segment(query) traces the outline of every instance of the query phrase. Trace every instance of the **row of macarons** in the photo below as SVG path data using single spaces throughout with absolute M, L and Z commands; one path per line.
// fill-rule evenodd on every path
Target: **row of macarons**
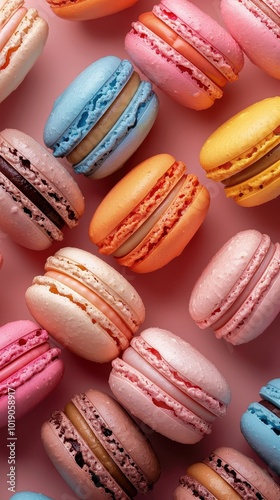
M 227 82 L 237 80 L 245 62 L 243 52 L 264 71 L 273 77 L 280 78 L 279 33 L 280 8 L 274 0 L 258 1 L 221 0 L 219 8 L 227 30 L 203 11 L 187 0 L 162 0 L 148 12 L 144 13 L 134 22 L 124 41 L 125 47 L 132 61 L 151 82 L 185 106 L 197 109 L 204 109 L 212 106 L 215 100 L 223 96 L 223 88 Z M 38 15 L 35 9 L 26 9 L 23 5 L 23 0 L 12 1 L 6 0 L 1 7 L 3 39 L 4 70 L 0 80 L 1 101 L 18 86 L 29 71 L 41 53 L 48 37 L 48 23 Z M 136 0 L 124 0 L 116 3 L 111 0 L 89 0 L 84 3 L 78 0 L 68 3 L 48 0 L 53 11 L 62 18 L 77 20 L 92 19 L 114 13 L 132 5 Z M 15 32 L 20 34 L 21 44 L 17 42 Z M 13 55 L 9 61 L 11 51 Z
M 148 328 L 133 338 L 128 348 L 118 357 L 113 360 L 108 382 L 114 398 L 105 393 L 91 389 L 73 396 L 63 410 L 55 409 L 48 420 L 41 425 L 41 437 L 44 448 L 54 466 L 75 493 L 77 498 L 107 498 L 109 493 L 114 498 L 125 500 L 134 497 L 137 492 L 147 493 L 159 479 L 161 468 L 157 455 L 146 435 L 141 431 L 140 422 L 169 439 L 184 444 L 193 445 L 210 433 L 216 419 L 224 417 L 231 398 L 230 388 L 224 377 L 210 361 L 186 341 L 169 331 L 157 328 Z M 174 494 L 174 498 L 188 499 L 190 495 L 211 493 L 216 498 L 243 498 L 247 499 L 248 491 L 245 482 L 249 480 L 254 498 L 279 500 L 280 487 L 276 478 L 280 475 L 280 451 L 279 440 L 280 418 L 280 378 L 271 380 L 260 389 L 261 400 L 251 403 L 241 417 L 241 431 L 247 441 L 267 464 L 272 472 L 270 476 L 252 463 L 255 474 L 251 477 L 238 472 L 238 464 L 243 457 L 236 452 L 236 460 L 233 464 L 222 455 L 216 460 L 190 467 Z M 48 333 L 30 320 L 11 322 L 1 328 L 1 358 L 4 362 L 1 368 L 1 419 L 7 426 L 7 404 L 12 405 L 16 400 L 16 413 L 17 419 L 30 411 L 48 395 L 59 382 L 63 374 L 63 364 L 59 356 L 59 348 L 50 347 Z M 231 469 L 230 477 L 225 477 L 224 469 Z M 233 468 L 223 466 L 223 460 Z M 206 468 L 213 465 L 214 473 Z M 240 476 L 244 477 L 244 483 L 240 484 Z
M 145 160 L 129 170 L 113 187 L 102 200 L 92 217 L 88 235 L 101 254 L 114 255 L 119 263 L 139 273 L 151 272 L 165 265 L 181 253 L 204 221 L 210 205 L 210 193 L 195 174 L 188 173 L 185 163 L 166 153 L 160 153 Z M 44 147 L 25 133 L 12 129 L 4 129 L 0 135 L 0 157 L 1 201 L 0 228 L 16 242 L 33 250 L 47 249 L 53 241 L 62 241 L 64 226 L 75 227 L 84 213 L 85 201 L 77 182 L 67 169 Z M 244 207 L 251 207 L 271 200 L 279 195 L 280 184 L 278 171 L 280 134 L 279 133 L 280 97 L 271 97 L 253 104 L 230 119 L 211 134 L 202 147 L 200 155 L 201 163 L 210 179 L 225 184 L 226 195 Z M 87 162 L 94 150 L 88 153 L 88 147 L 92 147 L 92 140 L 97 140 L 96 148 L 100 148 L 100 133 L 94 128 L 88 131 L 92 139 L 84 138 L 84 128 L 90 127 L 91 120 L 84 119 L 91 113 L 98 114 L 102 108 L 94 97 L 83 114 L 84 120 L 81 131 L 72 120 L 72 111 L 76 106 L 67 107 L 61 95 L 46 125 L 49 147 L 61 149 L 57 156 L 66 154 L 64 146 L 71 144 L 71 139 L 80 142 L 71 154 L 86 153 Z M 111 145 L 104 149 L 104 163 L 111 162 L 118 168 L 127 160 L 123 155 L 130 155 L 135 150 L 125 141 L 135 138 L 133 127 L 128 126 L 129 133 L 120 143 L 116 142 L 116 151 L 112 150 Z M 124 61 L 109 55 L 87 68 L 84 73 L 114 62 L 117 72 Z M 80 76 L 73 83 L 70 94 L 81 95 L 77 90 L 81 85 Z M 63 134 L 65 124 L 62 117 L 72 123 L 74 131 Z M 96 129 L 107 130 L 102 117 L 97 122 Z M 50 140 L 49 134 L 57 133 L 56 120 L 62 127 L 57 137 Z M 114 106 L 105 113 L 106 120 L 114 111 Z M 83 88 L 95 79 L 86 77 Z M 136 125 L 143 131 L 142 123 L 136 120 Z M 105 102 L 101 91 L 101 103 Z M 78 111 L 77 122 L 81 123 Z

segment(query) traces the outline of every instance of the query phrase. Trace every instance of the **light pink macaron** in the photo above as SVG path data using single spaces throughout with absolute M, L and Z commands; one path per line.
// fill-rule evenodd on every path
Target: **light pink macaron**
M 214 104 L 215 100 L 221 98 L 223 94 L 223 87 L 229 82 L 237 80 L 244 63 L 243 53 L 234 39 L 222 26 L 192 3 L 186 0 L 162 0 L 159 4 L 154 6 L 151 12 L 143 13 L 137 21 L 132 23 L 132 28 L 125 38 L 125 48 L 134 64 L 157 86 L 176 101 L 187 107 L 199 110 L 208 108 Z
M 189 313 L 198 326 L 203 329 L 210 327 L 214 330 L 217 338 L 222 338 L 235 345 L 246 343 L 263 333 L 280 311 L 280 243 L 273 244 L 269 236 L 252 229 L 239 232 L 227 241 L 211 260 L 198 279 L 192 291 L 189 304 Z
M 110 388 L 115 396 L 125 408 L 151 428 L 174 441 L 187 444 L 197 443 L 206 435 L 211 433 L 212 425 L 216 418 L 224 416 L 230 400 L 230 388 L 222 375 L 212 363 L 186 341 L 168 331 L 157 328 L 148 328 L 132 340 L 129 348 L 123 353 L 122 358 L 118 358 L 113 361 L 109 381 Z
M 49 256 L 45 265 L 45 275 L 35 276 L 25 295 L 27 305 L 34 319 L 49 332 L 52 337 L 58 342 L 79 356 L 92 361 L 102 363 L 111 361 L 127 348 L 132 337 L 145 319 L 145 308 L 142 300 L 134 287 L 117 271 L 107 263 L 89 252 L 73 247 L 66 247 L 58 250 L 53 256 Z
M 14 419 L 19 419 L 30 411 L 51 393 L 60 381 L 63 375 L 64 369 L 64 365 L 59 356 L 61 352 L 59 348 L 51 346 L 49 342 L 49 336 L 47 332 L 31 321 L 27 320 L 20 320 L 8 323 L 0 327 L 0 427 L 6 426 L 10 423 L 14 423 Z M 10 416 L 8 421 L 8 409 L 10 408 Z
M 110 498 L 118 500 L 130 500 L 138 493 L 144 494 L 150 491 L 160 475 L 160 465 L 157 457 L 149 441 L 140 428 L 120 405 L 110 395 L 89 388 L 85 393 L 75 394 L 65 406 L 64 410 L 54 410 L 49 419 L 42 426 L 41 436 L 45 450 L 57 470 L 75 493 L 75 498 L 83 500 L 106 500 Z
M 278 0 L 267 0 L 263 1 L 247 0 L 221 0 L 220 8 L 223 19 L 230 33 L 239 44 L 249 59 L 261 69 L 269 75 L 280 80 L 280 4 Z

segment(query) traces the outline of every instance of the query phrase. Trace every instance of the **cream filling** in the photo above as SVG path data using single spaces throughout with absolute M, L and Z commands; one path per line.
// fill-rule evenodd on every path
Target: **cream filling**
M 280 18 L 274 10 L 263 0 L 251 0 L 251 2 L 263 12 L 267 17 L 271 19 L 279 26 L 280 22 Z
M 280 144 L 279 144 L 271 150 L 263 157 L 258 160 L 250 166 L 226 179 L 221 182 L 227 187 L 230 187 L 236 185 L 245 181 L 257 175 L 280 160 Z
M 158 221 L 159 221 L 163 214 L 172 203 L 180 191 L 185 181 L 186 177 L 187 176 L 183 176 L 168 195 L 163 201 L 149 217 L 139 228 L 112 254 L 118 258 L 122 257 L 126 255 L 136 248 L 152 229 Z
M 68 161 L 73 164 L 79 163 L 82 159 L 86 157 L 108 133 L 120 117 L 127 107 L 138 88 L 140 83 L 140 78 L 138 73 L 134 72 L 122 91 L 117 97 L 113 103 L 87 135 L 67 156 Z

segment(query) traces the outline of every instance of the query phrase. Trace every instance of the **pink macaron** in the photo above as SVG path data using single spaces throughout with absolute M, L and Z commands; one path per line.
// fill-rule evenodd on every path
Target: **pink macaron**
M 195 498 L 209 500 L 279 500 L 280 496 L 280 488 L 265 469 L 261 468 L 256 462 L 237 450 L 229 447 L 218 447 L 211 454 L 202 461 L 193 464 L 188 467 L 186 473 L 180 479 L 179 484 L 175 490 L 173 496 L 173 500 L 192 500 Z
M 47 332 L 31 321 L 27 320 L 21 320 L 8 323 L 0 327 L 0 427 L 14 424 L 14 420 L 20 418 L 26 414 L 50 394 L 60 381 L 63 375 L 64 369 L 64 365 L 61 359 L 59 359 L 60 349 L 56 347 L 52 347 L 49 342 L 49 336 Z M 8 422 L 8 409 L 10 417 Z
M 203 329 L 210 327 L 214 330 L 217 338 L 222 338 L 235 345 L 246 343 L 263 333 L 280 311 L 280 243 L 273 244 L 269 236 L 252 229 L 239 232 L 223 245 L 221 249 L 215 254 L 198 279 L 192 291 L 189 304 L 189 313 L 198 326 Z
M 134 64 L 157 86 L 176 101 L 185 106 L 193 109 L 200 110 L 208 108 L 214 104 L 215 100 L 221 98 L 223 94 L 223 88 L 227 82 L 232 82 L 237 80 L 244 63 L 243 53 L 239 46 L 229 33 L 218 23 L 192 3 L 186 0 L 162 0 L 159 4 L 154 6 L 151 12 L 143 13 L 137 21 L 132 23 L 132 28 L 125 38 L 125 48 Z
M 55 241 L 62 241 L 64 228 L 74 228 L 83 214 L 85 206 L 83 195 L 77 183 L 66 169 L 50 152 L 31 137 L 20 131 L 13 129 L 6 129 L 0 132 L 0 229 L 11 237 L 16 243 L 33 250 L 43 250 L 47 248 Z
M 25 296 L 27 305 L 33 317 L 58 342 L 79 356 L 92 361 L 102 363 L 111 361 L 127 348 L 132 337 L 145 319 L 145 308 L 141 298 L 135 289 L 121 274 L 108 264 L 94 255 L 84 250 L 72 247 L 66 247 L 59 250 L 45 262 L 45 275 L 34 277 L 33 282 L 26 292 Z
M 278 0 L 221 0 L 220 8 L 223 19 L 229 31 L 251 61 L 269 75 L 280 80 L 280 5 Z
M 84 393 L 76 394 L 65 406 L 64 411 L 58 410 L 53 411 L 49 420 L 43 424 L 41 434 L 44 447 L 50 459 L 57 470 L 75 493 L 75 498 L 83 500 L 105 500 L 111 498 L 117 500 L 128 500 L 133 498 L 138 492 L 144 494 L 150 491 L 160 475 L 160 465 L 157 457 L 150 443 L 139 427 L 121 406 L 111 397 L 104 393 L 90 389 Z
M 114 395 L 127 410 L 153 429 L 172 440 L 182 443 L 189 444 L 197 443 L 206 435 L 211 433 L 212 425 L 216 418 L 224 416 L 231 397 L 229 385 L 215 366 L 192 346 L 181 338 L 168 331 L 157 328 L 150 328 L 145 330 L 131 341 L 130 347 L 124 351 L 122 358 L 115 359 L 112 363 L 112 370 L 109 377 L 109 385 Z

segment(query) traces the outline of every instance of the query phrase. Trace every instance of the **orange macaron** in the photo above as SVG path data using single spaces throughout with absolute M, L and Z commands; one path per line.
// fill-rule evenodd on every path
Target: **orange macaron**
M 100 253 L 107 255 L 114 255 L 118 263 L 129 268 L 138 273 L 147 273 L 161 268 L 181 253 L 202 224 L 208 211 L 210 200 L 209 192 L 200 182 L 196 175 L 187 172 L 186 165 L 169 154 L 159 154 L 145 160 L 128 172 L 108 193 L 97 208 L 90 223 L 89 234 L 91 241 L 96 244 Z
M 101 18 L 121 11 L 134 5 L 139 0 L 65 0 L 47 0 L 53 12 L 59 17 L 66 20 L 81 21 Z

